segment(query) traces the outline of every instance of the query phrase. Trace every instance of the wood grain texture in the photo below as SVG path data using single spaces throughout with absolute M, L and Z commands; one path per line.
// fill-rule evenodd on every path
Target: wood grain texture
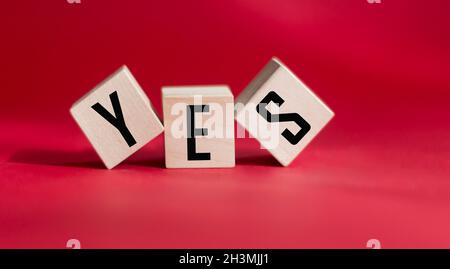
M 272 58 L 269 62 L 249 84 L 237 99 L 237 104 L 235 114 L 237 122 L 243 127 L 265 147 L 284 166 L 288 166 L 319 132 L 333 118 L 334 113 L 298 78 L 284 65 L 277 58 Z M 283 116 L 293 113 L 297 114 L 309 124 L 310 128 L 304 136 L 295 144 L 291 143 L 282 135 L 283 131 L 287 130 L 293 134 L 299 133 L 301 129 L 300 125 L 293 121 L 286 121 L 282 122 Z M 279 115 L 280 122 L 274 119 L 271 123 L 259 114 L 256 107 L 262 100 L 268 96 L 272 92 L 284 101 L 280 104 L 268 103 L 267 110 L 272 112 L 272 116 Z M 261 132 L 261 130 L 272 130 L 269 132 Z
M 165 87 L 162 89 L 165 135 L 165 156 L 167 168 L 201 168 L 224 167 L 235 167 L 234 117 L 233 112 L 234 102 L 233 95 L 227 86 L 190 86 L 188 87 Z M 188 135 L 189 129 L 188 125 L 189 105 L 208 105 L 210 111 L 196 112 L 193 118 L 194 126 L 197 129 L 203 128 L 207 129 L 207 135 L 201 136 L 195 136 L 196 153 L 210 153 L 210 160 L 188 160 Z
M 150 101 L 129 70 L 126 66 L 123 66 L 111 75 L 89 92 L 81 98 L 71 107 L 70 111 L 73 117 L 92 145 L 108 169 L 113 168 L 161 133 L 163 129 L 162 123 L 153 109 Z M 98 103 L 108 112 L 113 116 L 117 116 L 113 107 L 111 96 L 113 94 L 117 94 L 123 116 L 123 120 L 135 142 L 131 147 L 119 130 L 93 109 L 93 105 Z

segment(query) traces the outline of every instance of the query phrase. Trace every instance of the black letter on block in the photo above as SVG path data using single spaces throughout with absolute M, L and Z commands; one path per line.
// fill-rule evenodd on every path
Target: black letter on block
M 189 161 L 204 160 L 211 160 L 211 153 L 196 153 L 196 145 L 195 136 L 204 136 L 208 135 L 208 130 L 204 128 L 198 129 L 195 128 L 195 112 L 209 112 L 209 105 L 188 105 L 187 108 L 187 137 L 187 147 L 188 159 Z
M 121 134 L 125 140 L 129 147 L 130 147 L 136 144 L 136 142 L 125 123 L 118 96 L 117 91 L 115 91 L 109 95 L 113 108 L 115 116 L 106 110 L 101 104 L 97 103 L 91 106 L 92 108 L 117 129 Z
M 284 101 L 275 91 L 270 91 L 256 107 L 257 112 L 265 119 L 269 122 L 288 122 L 293 121 L 301 128 L 299 132 L 295 135 L 287 129 L 282 132 L 282 136 L 289 141 L 292 145 L 296 145 L 309 131 L 311 128 L 310 124 L 302 117 L 296 113 L 288 113 L 276 114 L 272 115 L 268 110 L 267 112 L 266 106 L 271 102 L 277 104 L 280 108 Z

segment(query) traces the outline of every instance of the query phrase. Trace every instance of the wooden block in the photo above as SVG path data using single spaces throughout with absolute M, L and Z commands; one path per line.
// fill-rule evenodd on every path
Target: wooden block
M 158 135 L 163 131 L 163 127 L 149 100 L 127 67 L 123 66 L 80 99 L 71 107 L 70 111 L 73 117 L 88 139 L 108 169 L 112 168 L 124 160 Z
M 162 88 L 165 137 L 165 156 L 167 168 L 184 168 L 235 167 L 234 129 L 234 104 L 233 95 L 227 86 L 193 86 L 191 87 L 166 87 Z
M 335 115 L 308 87 L 277 59 L 273 58 L 254 79 L 238 97 L 235 112 L 237 122 L 261 143 L 262 147 L 268 149 L 275 158 L 284 166 L 288 166 L 330 120 Z

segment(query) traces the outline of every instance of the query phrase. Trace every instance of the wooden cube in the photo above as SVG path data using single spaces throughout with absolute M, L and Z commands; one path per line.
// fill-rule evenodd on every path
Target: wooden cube
M 108 169 L 112 168 L 124 160 L 161 133 L 163 129 L 162 123 L 155 112 L 150 101 L 133 76 L 127 67 L 123 66 L 75 103 L 70 110 L 71 114 L 90 142 Z
M 167 168 L 192 168 L 235 167 L 234 124 L 234 104 L 233 95 L 227 86 L 193 86 L 191 87 L 163 87 L 162 91 L 165 135 L 165 156 Z
M 288 166 L 332 118 L 334 114 L 311 90 L 284 65 L 274 57 L 253 80 L 240 95 L 237 99 L 235 116 L 238 123 L 260 142 L 263 147 L 269 150 L 274 157 L 284 166 Z

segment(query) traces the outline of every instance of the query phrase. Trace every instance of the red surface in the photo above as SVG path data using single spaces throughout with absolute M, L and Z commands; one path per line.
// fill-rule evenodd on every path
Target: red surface
M 71 5 L 62 0 L 54 1 L 7 1 L 0 10 L 0 87 L 0 248 L 64 248 L 69 237 L 79 239 L 84 248 L 364 248 L 368 238 L 380 239 L 383 248 L 450 248 L 450 36 L 450 3 L 446 0 L 382 0 L 382 4 L 369 4 L 364 0 L 318 0 L 154 1 L 83 1 L 78 5 Z M 289 168 L 283 168 L 252 139 L 238 139 L 236 146 L 237 167 L 232 169 L 171 170 L 162 168 L 164 161 L 162 135 L 120 166 L 107 171 L 67 111 L 71 104 L 122 64 L 128 65 L 157 108 L 161 113 L 160 88 L 165 85 L 227 83 L 237 95 L 272 56 L 277 56 L 311 87 L 336 113 L 336 117 Z

